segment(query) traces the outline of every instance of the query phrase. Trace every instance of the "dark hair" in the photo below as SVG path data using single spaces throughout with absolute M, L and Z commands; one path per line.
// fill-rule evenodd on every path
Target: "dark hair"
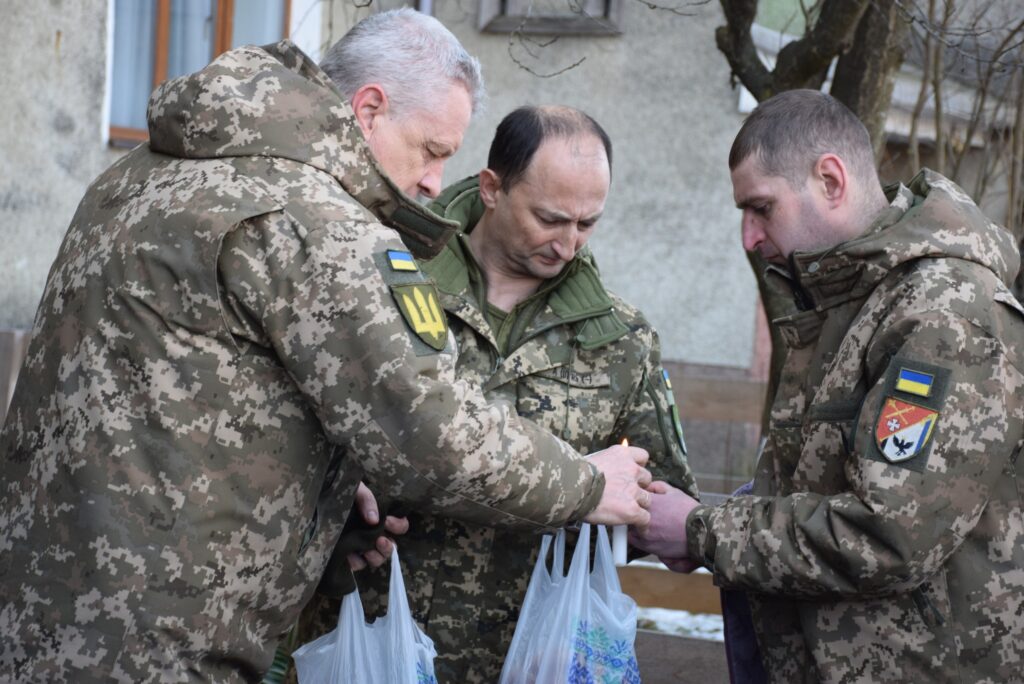
M 504 117 L 498 126 L 490 148 L 487 165 L 489 169 L 499 176 L 502 190 L 506 192 L 520 180 L 529 166 L 534 155 L 544 141 L 550 137 L 567 139 L 581 134 L 592 134 L 600 140 L 605 150 L 610 172 L 612 161 L 612 144 L 606 132 L 593 118 L 580 110 L 563 106 L 524 106 L 516 109 Z
M 749 157 L 755 155 L 763 173 L 785 178 L 793 188 L 802 187 L 821 154 L 836 153 L 862 180 L 877 179 L 873 149 L 867 129 L 848 108 L 830 95 L 814 90 L 800 89 L 782 92 L 761 103 L 748 117 L 734 140 L 729 156 L 729 166 L 732 171 Z

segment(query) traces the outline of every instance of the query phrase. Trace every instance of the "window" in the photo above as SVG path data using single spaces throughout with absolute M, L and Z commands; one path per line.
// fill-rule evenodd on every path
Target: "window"
M 503 33 L 518 32 L 540 34 L 613 35 L 621 34 L 622 0 L 535 0 L 480 0 L 478 28 L 484 32 Z
M 198 70 L 224 51 L 244 44 L 267 44 L 288 36 L 291 0 L 114 0 L 114 9 L 110 122 L 110 140 L 113 145 L 133 145 L 148 138 L 146 108 L 151 91 L 165 80 Z

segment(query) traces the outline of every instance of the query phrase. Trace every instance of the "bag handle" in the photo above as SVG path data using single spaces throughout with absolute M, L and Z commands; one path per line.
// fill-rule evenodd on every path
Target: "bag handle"
M 621 586 L 619 582 L 606 526 L 598 526 L 594 566 L 591 576 L 591 586 L 598 591 L 604 598 L 621 592 Z

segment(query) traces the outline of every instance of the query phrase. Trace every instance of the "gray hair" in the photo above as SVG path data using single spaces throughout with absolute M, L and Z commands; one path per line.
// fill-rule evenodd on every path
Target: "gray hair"
M 745 121 L 734 141 L 729 156 L 729 166 L 731 171 L 753 154 L 765 174 L 784 177 L 793 189 L 802 187 L 820 156 L 827 153 L 837 154 L 862 181 L 877 180 L 872 143 L 866 128 L 848 108 L 830 95 L 815 90 L 800 89 L 782 92 L 761 103 Z
M 454 82 L 461 83 L 470 95 L 474 113 L 482 106 L 485 92 L 479 61 L 466 51 L 455 36 L 435 18 L 406 7 L 371 15 L 359 22 L 328 50 L 320 65 L 349 102 L 359 88 L 369 83 L 377 83 L 383 87 L 396 116 L 402 116 L 413 110 L 428 110 L 436 106 L 436 97 Z

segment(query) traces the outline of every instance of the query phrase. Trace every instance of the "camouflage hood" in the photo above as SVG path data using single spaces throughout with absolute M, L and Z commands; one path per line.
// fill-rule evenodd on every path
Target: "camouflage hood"
M 866 296 L 892 271 L 905 264 L 923 258 L 951 257 L 977 263 L 992 271 L 1005 284 L 1012 282 L 1020 266 L 1018 249 L 1011 234 L 989 220 L 957 185 L 931 170 L 924 169 L 906 186 L 898 184 L 886 188 L 886 194 L 891 203 L 861 236 L 825 251 L 793 254 L 790 261 L 797 296 L 803 308 L 826 308 Z
M 147 109 L 151 150 L 178 158 L 199 159 L 256 156 L 279 157 L 307 164 L 332 176 L 344 190 L 385 224 L 398 230 L 407 246 L 421 259 L 436 255 L 454 231 L 456 226 L 434 215 L 403 194 L 384 173 L 369 150 L 351 108 L 327 76 L 310 58 L 288 40 L 262 47 L 248 46 L 226 52 L 201 71 L 164 82 L 152 95 Z M 274 115 L 286 111 L 287 117 Z

